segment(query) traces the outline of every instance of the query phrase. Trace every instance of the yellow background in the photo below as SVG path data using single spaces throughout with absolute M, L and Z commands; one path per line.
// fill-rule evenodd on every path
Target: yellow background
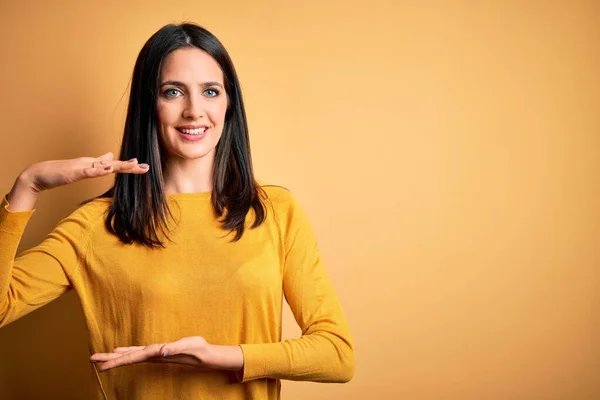
M 325 261 L 345 308 L 355 338 L 357 359 L 355 379 L 347 385 L 283 382 L 284 399 L 458 399 L 463 400 L 600 399 L 600 1 L 220 1 L 1 1 L 0 6 L 0 155 L 0 189 L 7 193 L 21 169 L 40 160 L 98 155 L 119 149 L 128 85 L 137 53 L 149 36 L 165 23 L 192 20 L 206 27 L 224 42 L 235 62 L 245 93 L 256 172 L 260 179 L 289 187 L 304 205 L 316 231 Z M 0 331 L 0 399 L 83 399 L 90 382 L 85 324 L 75 296 L 73 292 Z M 112 184 L 108 178 L 57 189 L 43 194 L 20 247 L 32 247 L 83 199 L 100 194 Z M 285 337 L 300 334 L 288 312 Z

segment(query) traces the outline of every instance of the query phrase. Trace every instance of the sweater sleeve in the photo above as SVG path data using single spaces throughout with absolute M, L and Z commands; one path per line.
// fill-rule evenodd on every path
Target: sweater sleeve
M 324 382 L 347 382 L 352 378 L 354 371 L 354 351 L 347 322 L 341 306 L 324 266 L 318 250 L 315 236 L 303 210 L 290 194 L 290 204 L 285 221 L 281 222 L 286 226 L 285 233 L 286 254 L 283 281 L 284 295 L 302 332 L 300 338 L 277 343 L 255 344 L 241 344 L 244 357 L 244 369 L 240 377 L 243 382 L 255 379 L 270 378 Z
M 62 220 L 52 232 L 38 245 L 23 252 L 17 256 L 18 247 L 26 226 L 34 211 L 8 211 L 8 202 L 5 196 L 0 203 L 0 328 L 46 304 L 60 296 L 71 288 L 70 278 L 78 266 L 81 258 L 83 235 L 81 220 L 72 216 Z

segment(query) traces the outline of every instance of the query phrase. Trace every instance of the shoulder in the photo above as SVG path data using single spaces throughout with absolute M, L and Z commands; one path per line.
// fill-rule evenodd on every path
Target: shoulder
M 284 238 L 285 245 L 291 245 L 291 243 L 301 243 L 304 239 L 312 241 L 314 237 L 314 233 L 304 209 L 289 189 L 285 187 L 278 185 L 267 184 L 259 182 L 265 194 L 267 207 L 272 210 L 275 222 Z
M 87 232 L 91 232 L 99 225 L 103 225 L 106 215 L 106 213 L 111 203 L 111 199 L 94 199 L 80 205 L 67 216 L 61 220 L 59 224 L 68 229 L 80 231 L 80 233 Z
M 274 205 L 281 206 L 291 205 L 296 201 L 291 191 L 286 187 L 274 184 L 259 182 L 259 186 L 263 191 L 267 200 L 271 201 Z
M 278 185 L 259 182 L 260 186 L 264 193 L 265 201 L 267 208 L 272 210 L 277 220 L 278 220 L 285 225 L 293 224 L 304 221 L 306 217 L 304 209 L 292 192 L 286 187 Z
M 272 209 L 280 218 L 287 218 L 299 211 L 301 211 L 301 207 L 297 199 L 290 189 L 280 185 L 259 182 L 261 188 L 264 194 L 263 199 L 268 208 Z
M 71 215 L 87 220 L 94 221 L 99 218 L 103 218 L 112 203 L 112 199 L 106 198 L 96 198 L 81 204 Z
M 95 200 L 90 202 L 80 205 L 68 214 L 60 219 L 53 229 L 46 236 L 44 241 L 39 245 L 40 249 L 44 249 L 50 254 L 54 254 L 58 256 L 67 249 L 73 248 L 81 256 L 86 253 L 94 235 L 104 223 L 105 211 L 110 203 Z

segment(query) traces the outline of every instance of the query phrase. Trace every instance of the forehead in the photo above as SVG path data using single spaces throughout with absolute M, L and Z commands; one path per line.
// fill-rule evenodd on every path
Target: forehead
M 223 84 L 223 76 L 222 71 L 218 63 L 207 53 L 197 48 L 190 47 L 176 50 L 169 54 L 163 63 L 161 74 L 161 81 L 175 80 L 187 83 L 195 83 L 213 81 Z

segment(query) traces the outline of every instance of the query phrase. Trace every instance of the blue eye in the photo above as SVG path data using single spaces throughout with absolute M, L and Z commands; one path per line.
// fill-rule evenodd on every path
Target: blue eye
M 216 89 L 206 89 L 203 94 L 205 94 L 209 97 L 214 97 L 218 96 L 220 92 Z
M 177 96 L 181 94 L 182 94 L 180 90 L 172 88 L 171 88 L 169 89 L 168 89 L 163 92 L 163 95 L 169 98 L 179 97 Z

